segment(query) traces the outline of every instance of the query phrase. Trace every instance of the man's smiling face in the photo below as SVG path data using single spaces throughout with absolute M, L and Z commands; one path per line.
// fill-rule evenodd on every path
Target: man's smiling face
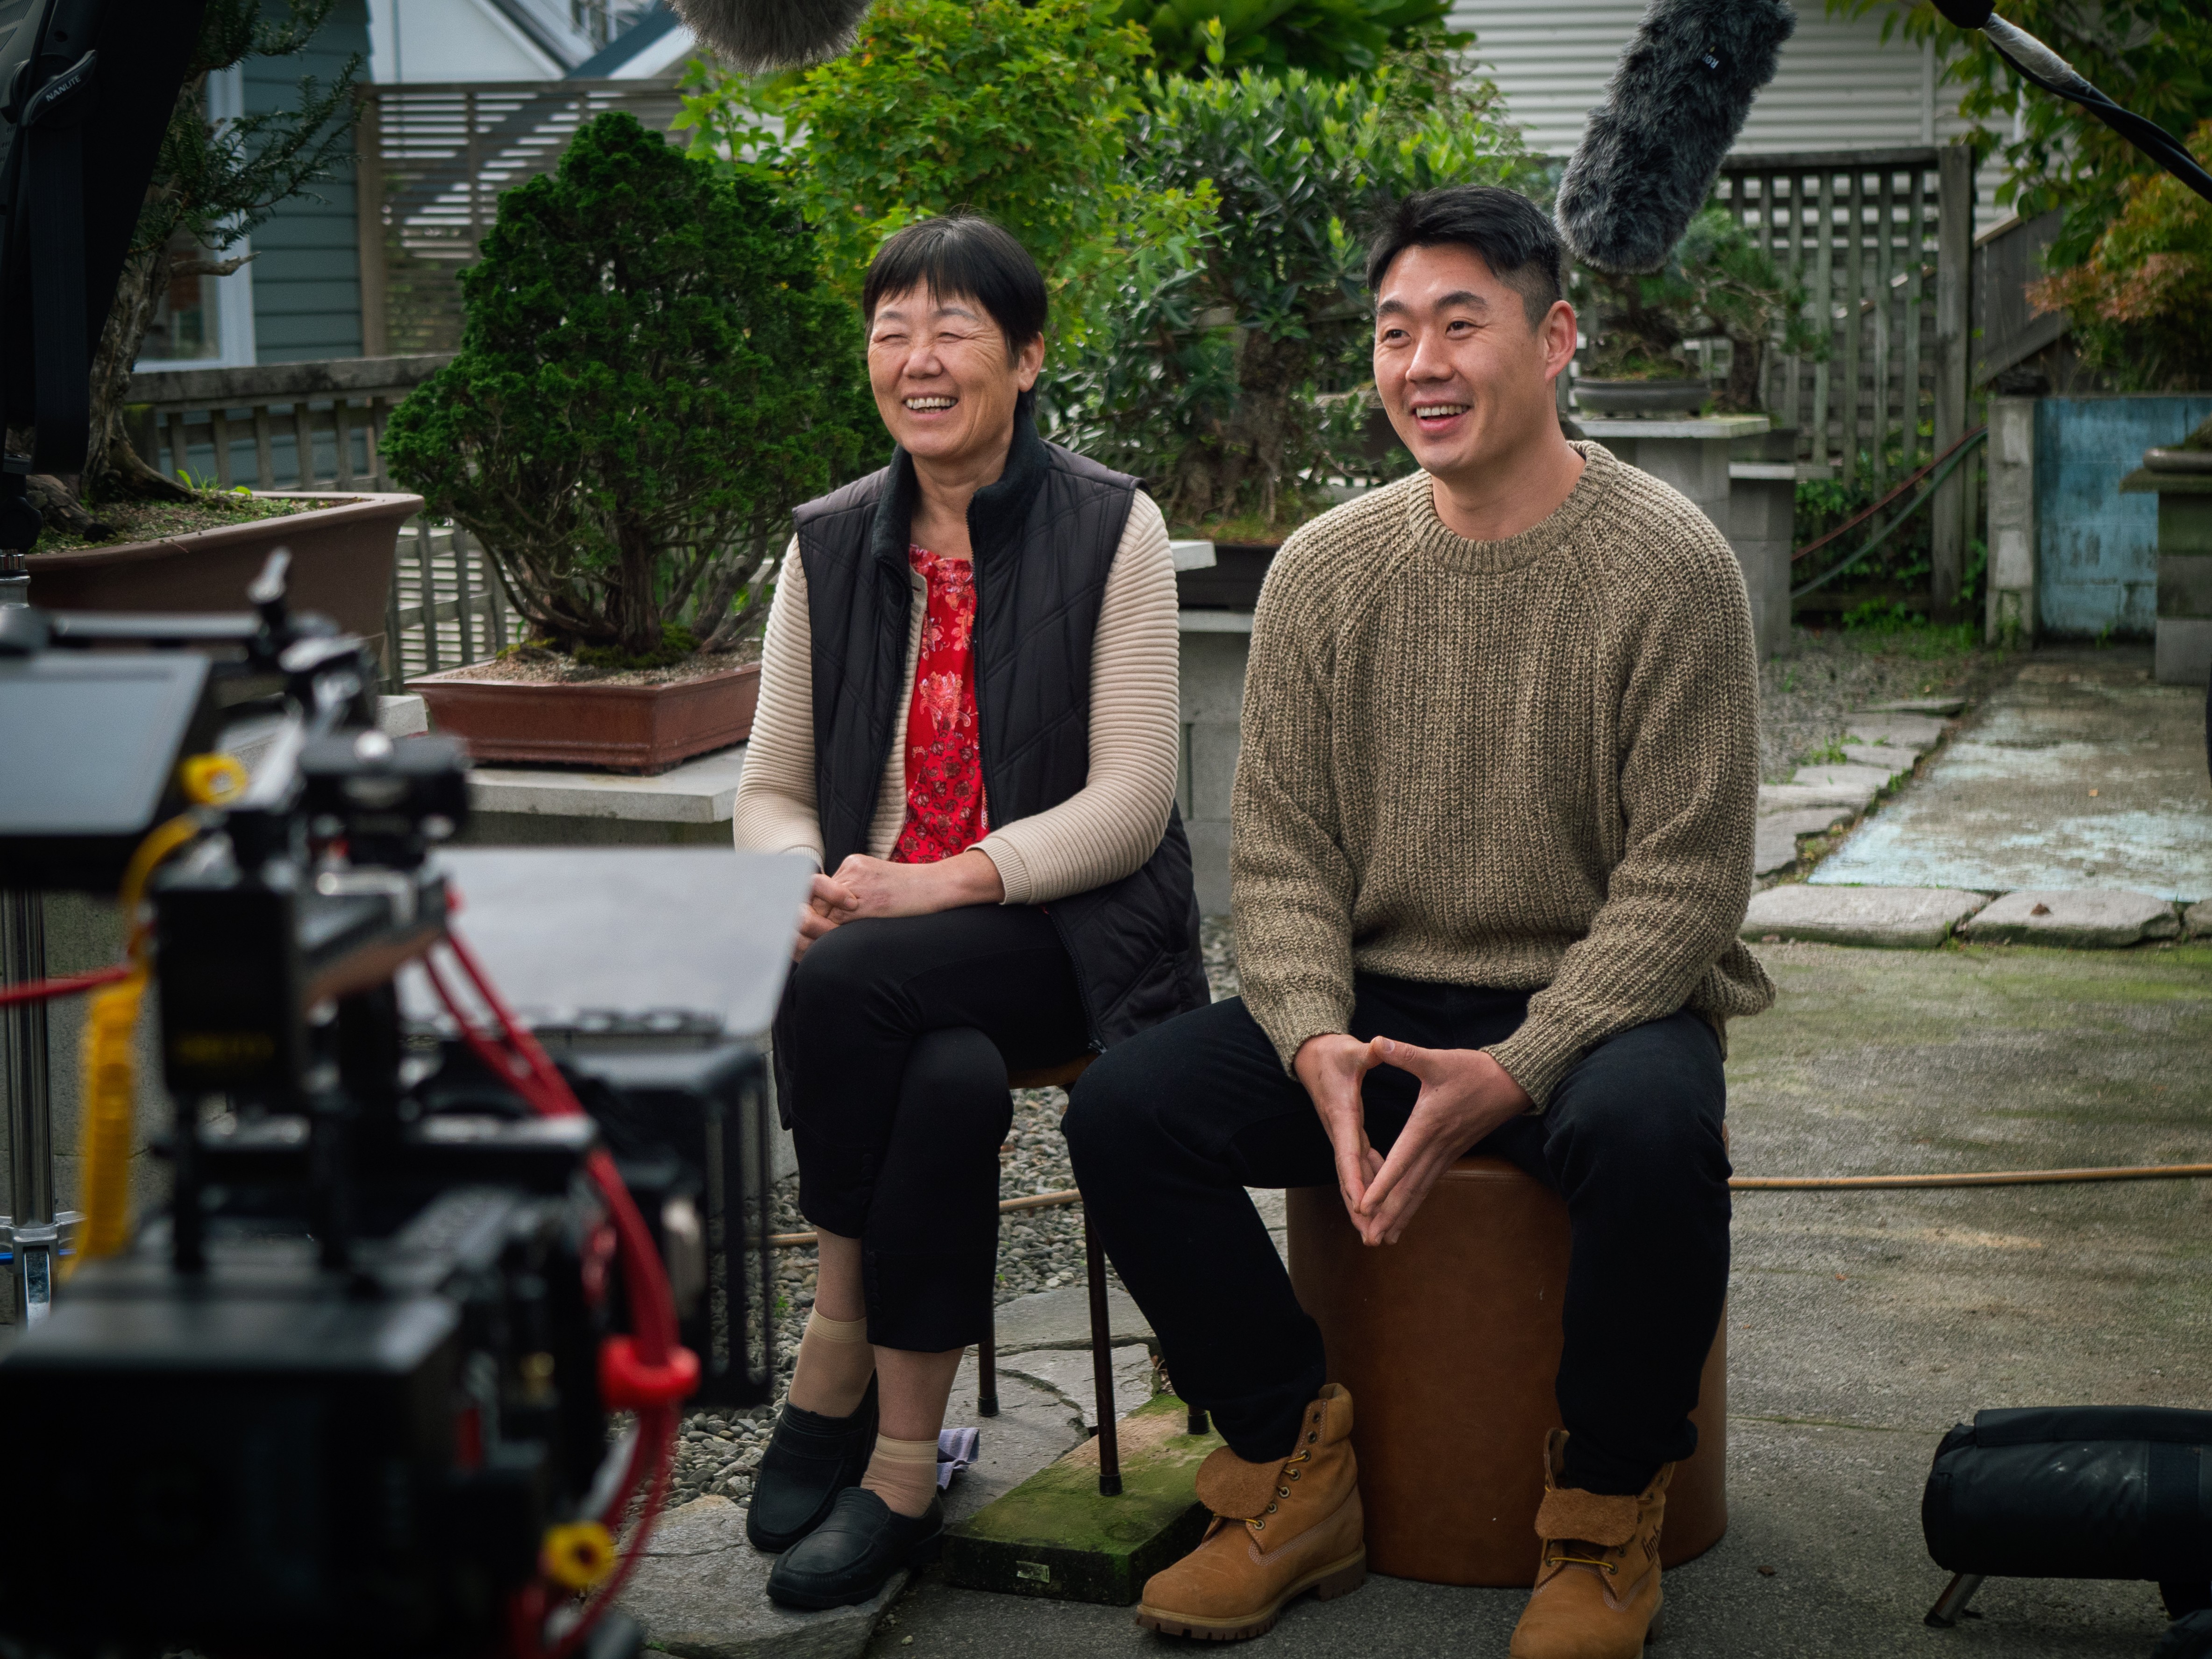
M 1573 352 L 1575 326 L 1572 308 L 1555 301 L 1532 325 L 1523 295 L 1498 278 L 1479 254 L 1460 245 L 1410 246 L 1393 260 L 1377 289 L 1373 363 L 1376 386 L 1396 434 L 1424 471 L 1444 481 L 1470 479 L 1506 458 L 1547 428 L 1558 429 L 1552 382 Z

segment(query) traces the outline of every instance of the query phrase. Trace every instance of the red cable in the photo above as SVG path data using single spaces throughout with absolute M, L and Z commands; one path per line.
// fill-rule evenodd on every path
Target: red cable
M 639 1440 L 621 1486 L 600 1522 L 616 1531 L 642 1483 L 648 1486 L 635 1534 L 611 1575 L 585 1608 L 580 1620 L 548 1652 L 541 1644 L 543 1595 L 520 1595 L 510 1602 L 510 1638 L 520 1659 L 570 1659 L 628 1579 L 657 1519 L 669 1486 L 678 1412 L 675 1400 L 638 1407 Z M 467 1045 L 488 1069 L 507 1082 L 540 1115 L 558 1116 L 582 1114 L 572 1090 L 526 1028 L 514 1018 L 465 944 L 449 932 L 445 941 L 494 1022 L 494 1036 L 477 1030 L 434 962 L 426 956 L 422 965 Z M 610 1154 L 599 1148 L 587 1157 L 586 1167 L 605 1202 L 615 1231 L 631 1316 L 634 1358 L 648 1370 L 681 1374 L 681 1362 L 696 1363 L 678 1344 L 672 1292 L 649 1232 Z M 650 1483 L 643 1479 L 650 1460 Z
M 128 965 L 116 965 L 72 975 L 59 976 L 0 989 L 0 1007 L 50 1000 L 79 994 L 128 978 L 132 970 Z

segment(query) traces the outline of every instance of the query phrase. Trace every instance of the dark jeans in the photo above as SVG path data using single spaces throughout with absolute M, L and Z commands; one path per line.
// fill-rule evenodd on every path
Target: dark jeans
M 918 917 L 851 921 L 817 940 L 795 967 L 775 1028 L 800 1172 L 800 1210 L 813 1224 L 863 1242 L 869 1340 L 881 1346 L 939 1352 L 979 1341 L 989 1329 L 998 1241 L 999 1153 L 1011 1121 L 1007 1072 L 1059 1063 L 1085 1052 L 1088 1036 L 1070 961 L 1048 917 L 1033 907 L 984 905 Z
M 1152 1324 L 1179 1395 L 1210 1411 L 1238 1455 L 1265 1462 L 1289 1453 L 1303 1408 L 1326 1381 L 1321 1332 L 1297 1302 L 1286 1272 L 1244 1188 L 1336 1185 L 1332 1149 L 1309 1097 L 1237 999 L 1165 1023 L 1107 1052 L 1079 1084 L 1064 1124 L 1091 1218 L 1123 1280 Z M 1686 1012 L 1630 1030 L 1589 1051 L 1558 1085 L 1544 1114 L 1515 1118 L 1474 1150 L 1510 1159 L 1565 1195 L 1573 1239 L 1557 1395 L 1570 1438 L 1568 1483 L 1599 1492 L 1638 1492 L 1661 1463 L 1689 1455 L 1697 1437 L 1688 1418 L 1726 1294 L 1729 1218 L 1722 1054 L 1713 1029 Z M 1523 1020 L 1528 993 L 1450 987 L 1361 975 L 1351 1030 L 1435 1048 L 1479 1048 L 1507 1037 Z M 1385 1066 L 1368 1073 L 1364 1091 L 1369 1139 L 1385 1153 L 1411 1114 L 1419 1085 L 1410 1074 Z

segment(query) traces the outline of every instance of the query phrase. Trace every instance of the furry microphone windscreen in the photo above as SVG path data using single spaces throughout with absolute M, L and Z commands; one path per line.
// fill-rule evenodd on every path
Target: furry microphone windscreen
M 754 72 L 802 65 L 833 57 L 851 46 L 856 25 L 867 9 L 868 0 L 671 0 L 676 15 L 719 57 L 736 68 Z
M 1782 0 L 1653 0 L 1562 178 L 1555 214 L 1561 233 L 1577 261 L 1613 273 L 1650 271 L 1661 266 L 1705 201 L 1723 161 L 1747 116 L 1754 95 L 1775 74 L 1780 48 L 1796 29 L 1796 16 Z

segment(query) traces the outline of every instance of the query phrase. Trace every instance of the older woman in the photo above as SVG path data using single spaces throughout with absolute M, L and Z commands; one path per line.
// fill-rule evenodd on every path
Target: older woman
M 864 284 L 870 382 L 896 447 L 889 467 L 802 507 L 767 628 L 758 714 L 734 813 L 740 848 L 806 854 L 817 869 L 776 1035 L 779 1080 L 800 1165 L 800 1206 L 820 1240 L 817 1298 L 747 1522 L 756 1546 L 781 1553 L 769 1592 L 787 1606 L 827 1607 L 870 1599 L 891 1573 L 937 1551 L 936 1440 L 963 1350 L 988 1334 L 995 1274 L 999 1152 L 1011 1121 L 1008 1072 L 1072 1060 L 1206 1000 L 1187 844 L 1174 809 L 1178 717 L 1174 573 L 1162 514 L 1131 480 L 1041 440 L 1030 418 L 1048 306 L 1042 277 L 1021 245 L 990 221 L 960 216 L 916 223 L 885 241 Z

